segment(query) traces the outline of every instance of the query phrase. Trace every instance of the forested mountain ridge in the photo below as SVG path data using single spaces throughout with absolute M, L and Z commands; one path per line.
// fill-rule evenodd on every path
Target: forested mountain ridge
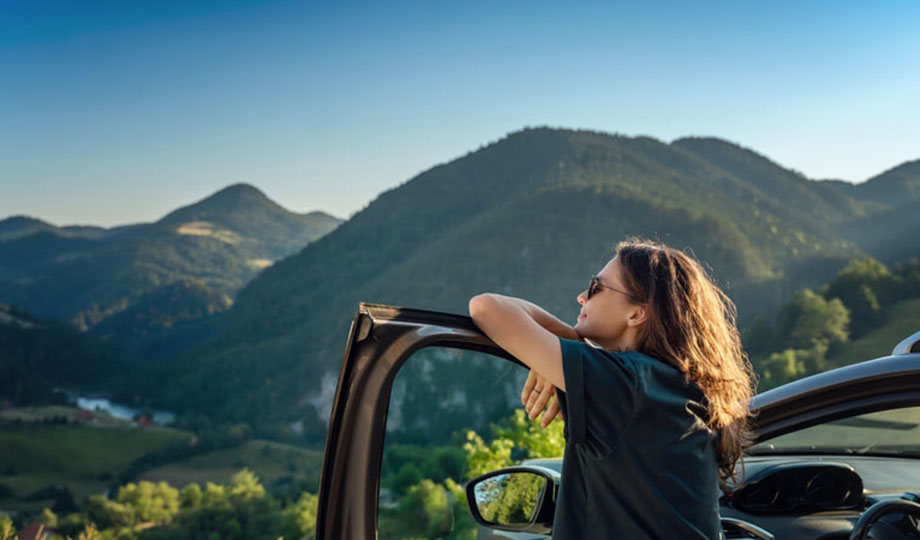
M 920 201 L 920 160 L 913 160 L 892 168 L 860 184 L 853 185 L 850 189 L 853 196 L 863 199 L 875 201 L 890 206 L 897 206 L 909 202 Z
M 592 132 L 541 128 L 520 131 L 450 162 L 433 167 L 400 186 L 386 192 L 330 234 L 270 268 L 241 291 L 209 346 L 177 361 L 185 368 L 172 382 L 166 399 L 176 407 L 188 407 L 214 415 L 246 419 L 261 427 L 296 422 L 314 436 L 322 435 L 330 386 L 334 383 L 348 327 L 358 301 L 368 301 L 464 313 L 469 296 L 487 290 L 526 297 L 569 320 L 578 312 L 574 297 L 610 255 L 610 244 L 630 235 L 652 237 L 682 248 L 691 248 L 738 303 L 743 321 L 778 307 L 797 289 L 819 285 L 864 251 L 840 232 L 849 224 L 890 209 L 884 199 L 810 180 L 738 145 L 717 139 L 687 138 L 668 144 L 646 137 L 628 137 Z M 458 380 L 448 393 L 470 383 Z
M 812 225 L 828 227 L 867 212 L 866 205 L 824 183 L 810 180 L 799 173 L 786 169 L 753 151 L 723 140 L 711 138 L 681 138 L 670 144 L 691 152 L 722 170 L 747 182 L 751 187 L 764 195 L 762 203 L 772 204 L 772 210 L 789 215 L 804 214 L 805 218 L 813 218 Z
M 255 187 L 245 184 L 236 184 L 223 189 L 200 202 L 177 209 L 158 221 L 157 225 L 167 227 L 186 228 L 186 235 L 198 223 L 202 232 L 209 230 L 219 238 L 223 230 L 243 237 L 235 238 L 237 242 L 246 241 L 253 243 L 252 249 L 255 253 L 273 261 L 288 256 L 337 226 L 342 220 L 325 213 L 316 211 L 305 214 L 290 212 L 271 200 Z
M 229 307 L 226 300 L 261 270 L 275 261 L 296 251 L 335 227 L 341 221 L 324 213 L 297 214 L 280 207 L 251 186 L 239 184 L 224 189 L 196 203 L 173 212 L 157 222 L 107 229 L 88 227 L 57 227 L 32 218 L 15 217 L 0 221 L 0 301 L 20 307 L 37 316 L 68 322 L 81 329 L 89 329 L 131 307 L 162 287 L 184 286 L 190 290 L 203 287 L 213 292 L 188 295 L 205 303 L 191 310 L 209 314 Z M 171 324 L 168 305 L 159 305 L 159 321 Z M 187 305 L 175 308 L 189 314 Z M 152 297 L 166 299 L 168 294 Z
M 917 207 L 920 202 L 920 160 L 913 160 L 894 167 L 860 184 L 833 183 L 834 189 L 862 201 L 875 211 L 843 223 L 838 228 L 838 235 L 848 239 L 866 253 L 886 262 L 903 261 L 920 253 L 920 212 Z
M 101 227 L 89 226 L 75 226 L 59 227 L 38 219 L 23 215 L 19 215 L 0 220 L 0 241 L 12 240 L 29 236 L 41 232 L 49 232 L 61 237 L 75 237 L 96 238 L 104 235 L 107 230 Z

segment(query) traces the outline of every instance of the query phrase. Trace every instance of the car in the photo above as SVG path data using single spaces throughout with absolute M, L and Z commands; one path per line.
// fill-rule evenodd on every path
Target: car
M 920 538 L 920 378 L 920 335 L 919 331 L 896 345 L 891 355 L 813 375 L 761 393 L 753 398 L 755 442 L 739 465 L 741 475 L 733 484 L 724 484 L 720 507 L 726 538 L 784 538 L 810 540 Z M 522 367 L 521 363 L 491 342 L 466 316 L 374 304 L 360 304 L 352 322 L 331 410 L 318 497 L 316 540 L 369 540 L 378 538 L 378 502 L 388 410 L 396 374 L 411 355 L 432 347 L 476 351 Z M 493 471 L 467 483 L 467 497 L 473 517 L 482 525 L 478 538 L 546 538 L 550 533 L 560 460 L 528 460 L 517 467 Z M 490 503 L 514 473 L 536 490 L 527 511 L 503 512 L 517 517 L 498 521 L 476 501 Z

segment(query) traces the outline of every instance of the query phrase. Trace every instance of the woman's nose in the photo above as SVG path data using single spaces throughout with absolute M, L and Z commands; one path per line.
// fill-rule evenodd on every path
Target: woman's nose
M 583 291 L 577 295 L 577 301 L 579 305 L 583 305 L 585 304 L 587 300 L 587 296 L 586 291 Z

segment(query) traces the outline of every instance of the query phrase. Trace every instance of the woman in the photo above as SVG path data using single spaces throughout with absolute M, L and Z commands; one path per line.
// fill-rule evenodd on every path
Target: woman
M 497 344 L 531 368 L 522 399 L 531 418 L 535 418 L 555 395 L 541 422 L 546 427 L 559 412 L 566 422 L 562 480 L 554 521 L 553 540 L 612 539 L 720 539 L 718 480 L 732 477 L 735 462 L 750 439 L 747 404 L 753 389 L 754 375 L 741 347 L 733 305 L 695 260 L 680 251 L 648 241 L 626 241 L 616 246 L 615 255 L 577 298 L 582 307 L 574 328 L 525 300 L 490 294 L 478 295 L 470 300 L 469 311 L 476 325 Z

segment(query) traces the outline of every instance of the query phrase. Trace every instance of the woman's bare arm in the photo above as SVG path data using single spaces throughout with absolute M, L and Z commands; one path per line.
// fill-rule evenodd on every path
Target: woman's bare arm
M 494 294 L 481 294 L 472 298 L 469 303 L 470 314 L 475 324 L 493 341 L 533 370 L 552 385 L 565 390 L 561 348 L 557 336 L 578 340 L 578 336 L 573 328 L 534 304 L 521 299 Z

